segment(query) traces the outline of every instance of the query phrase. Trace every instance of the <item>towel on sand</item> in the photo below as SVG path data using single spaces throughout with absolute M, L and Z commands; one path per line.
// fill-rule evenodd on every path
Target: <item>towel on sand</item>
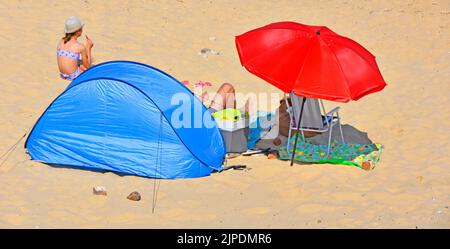
M 379 160 L 383 146 L 377 143 L 366 144 L 356 143 L 346 143 L 345 145 L 337 142 L 333 138 L 331 145 L 330 153 L 327 157 L 327 144 L 316 144 L 317 138 L 303 140 L 301 136 L 299 136 L 294 158 L 297 162 L 314 163 L 331 163 L 336 164 L 351 165 L 368 170 L 373 169 Z M 290 142 L 290 150 L 286 151 L 286 146 L 281 147 L 279 150 L 279 159 L 284 160 L 290 160 L 292 155 L 292 149 L 294 146 L 295 136 L 292 136 Z

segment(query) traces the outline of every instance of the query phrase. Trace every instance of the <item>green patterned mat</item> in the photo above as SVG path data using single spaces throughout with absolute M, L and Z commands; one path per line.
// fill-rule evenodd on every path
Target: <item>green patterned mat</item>
M 299 137 L 295 153 L 295 160 L 299 162 L 312 163 L 327 163 L 348 165 L 352 165 L 367 170 L 373 169 L 380 159 L 380 157 L 383 146 L 379 143 L 375 143 L 367 145 L 359 144 L 346 144 L 344 145 L 333 140 L 331 144 L 330 155 L 326 157 L 327 149 L 327 145 L 309 143 L 307 137 L 304 142 L 301 136 Z M 279 153 L 279 160 L 290 160 L 292 155 L 292 149 L 294 145 L 295 137 L 294 135 L 290 141 L 290 151 L 286 151 L 286 146 L 280 148 Z

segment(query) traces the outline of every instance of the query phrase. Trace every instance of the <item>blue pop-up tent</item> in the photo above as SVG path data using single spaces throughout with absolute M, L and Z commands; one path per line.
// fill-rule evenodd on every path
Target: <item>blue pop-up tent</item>
M 113 61 L 97 65 L 84 72 L 73 81 L 62 94 L 55 99 L 42 115 L 33 128 L 25 144 L 32 159 L 49 164 L 96 170 L 102 170 L 155 178 L 189 178 L 207 176 L 214 170 L 221 170 L 226 151 L 222 136 L 208 110 L 187 88 L 171 76 L 153 67 L 135 62 L 121 61 Z M 173 97 L 178 94 L 183 101 L 174 101 Z M 180 108 L 186 111 L 179 118 Z M 192 117 L 182 117 L 190 111 Z M 197 118 L 203 118 L 202 122 L 198 122 Z M 202 114 L 193 115 L 196 111 Z

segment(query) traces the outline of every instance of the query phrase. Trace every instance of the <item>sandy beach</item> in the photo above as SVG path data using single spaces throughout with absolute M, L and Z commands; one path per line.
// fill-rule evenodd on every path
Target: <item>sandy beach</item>
M 246 165 L 248 170 L 229 170 L 196 179 L 161 180 L 154 214 L 151 209 L 155 179 L 55 167 L 31 161 L 23 148 L 24 138 L 0 168 L 0 228 L 450 228 L 450 127 L 450 0 L 418 1 L 221 1 L 130 1 L 43 1 L 20 0 L 0 2 L 0 45 L 2 49 L 0 92 L 0 156 L 30 130 L 43 111 L 70 83 L 59 78 L 55 52 L 58 40 L 63 36 L 64 22 L 70 15 L 78 15 L 86 24 L 84 31 L 94 42 L 93 55 L 95 64 L 112 60 L 128 60 L 141 62 L 159 68 L 180 80 L 213 82 L 212 92 L 225 82 L 230 82 L 241 92 L 281 92 L 274 87 L 248 72 L 240 64 L 234 40 L 235 36 L 272 22 L 287 21 L 326 26 L 344 36 L 351 37 L 376 55 L 379 67 L 388 86 L 382 91 L 346 104 L 327 102 L 327 106 L 340 105 L 342 122 L 367 133 L 371 140 L 384 145 L 380 163 L 371 172 L 345 165 L 315 164 L 289 166 L 288 162 L 262 156 L 238 157 L 228 160 L 227 165 Z M 99 185 L 106 186 L 108 196 L 92 195 L 92 188 Z M 129 201 L 125 196 L 134 191 L 141 192 L 142 200 L 138 202 Z M 204 58 L 198 54 L 204 47 L 220 53 Z

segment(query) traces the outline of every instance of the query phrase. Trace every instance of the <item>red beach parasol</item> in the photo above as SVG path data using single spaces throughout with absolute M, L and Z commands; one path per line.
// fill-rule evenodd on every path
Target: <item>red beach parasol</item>
M 297 95 L 309 98 L 318 98 L 341 102 L 347 102 L 351 100 L 357 100 L 364 96 L 381 90 L 386 86 L 373 55 L 358 43 L 348 38 L 338 35 L 325 26 L 313 26 L 290 22 L 280 22 L 271 24 L 245 33 L 236 37 L 236 44 L 241 64 L 249 71 L 287 93 L 292 91 Z
M 305 97 L 302 104 L 299 119 L 301 119 L 306 98 L 317 98 L 341 102 L 346 102 L 359 99 L 366 95 L 382 90 L 386 85 L 377 65 L 375 58 L 370 52 L 355 41 L 337 34 L 325 26 L 314 26 L 301 24 L 293 22 L 279 22 L 249 31 L 236 37 L 235 41 L 241 63 L 247 70 L 287 93 L 292 92 L 297 95 Z M 294 152 L 297 144 L 297 136 L 294 145 Z M 293 162 L 294 153 L 292 153 L 291 166 Z

